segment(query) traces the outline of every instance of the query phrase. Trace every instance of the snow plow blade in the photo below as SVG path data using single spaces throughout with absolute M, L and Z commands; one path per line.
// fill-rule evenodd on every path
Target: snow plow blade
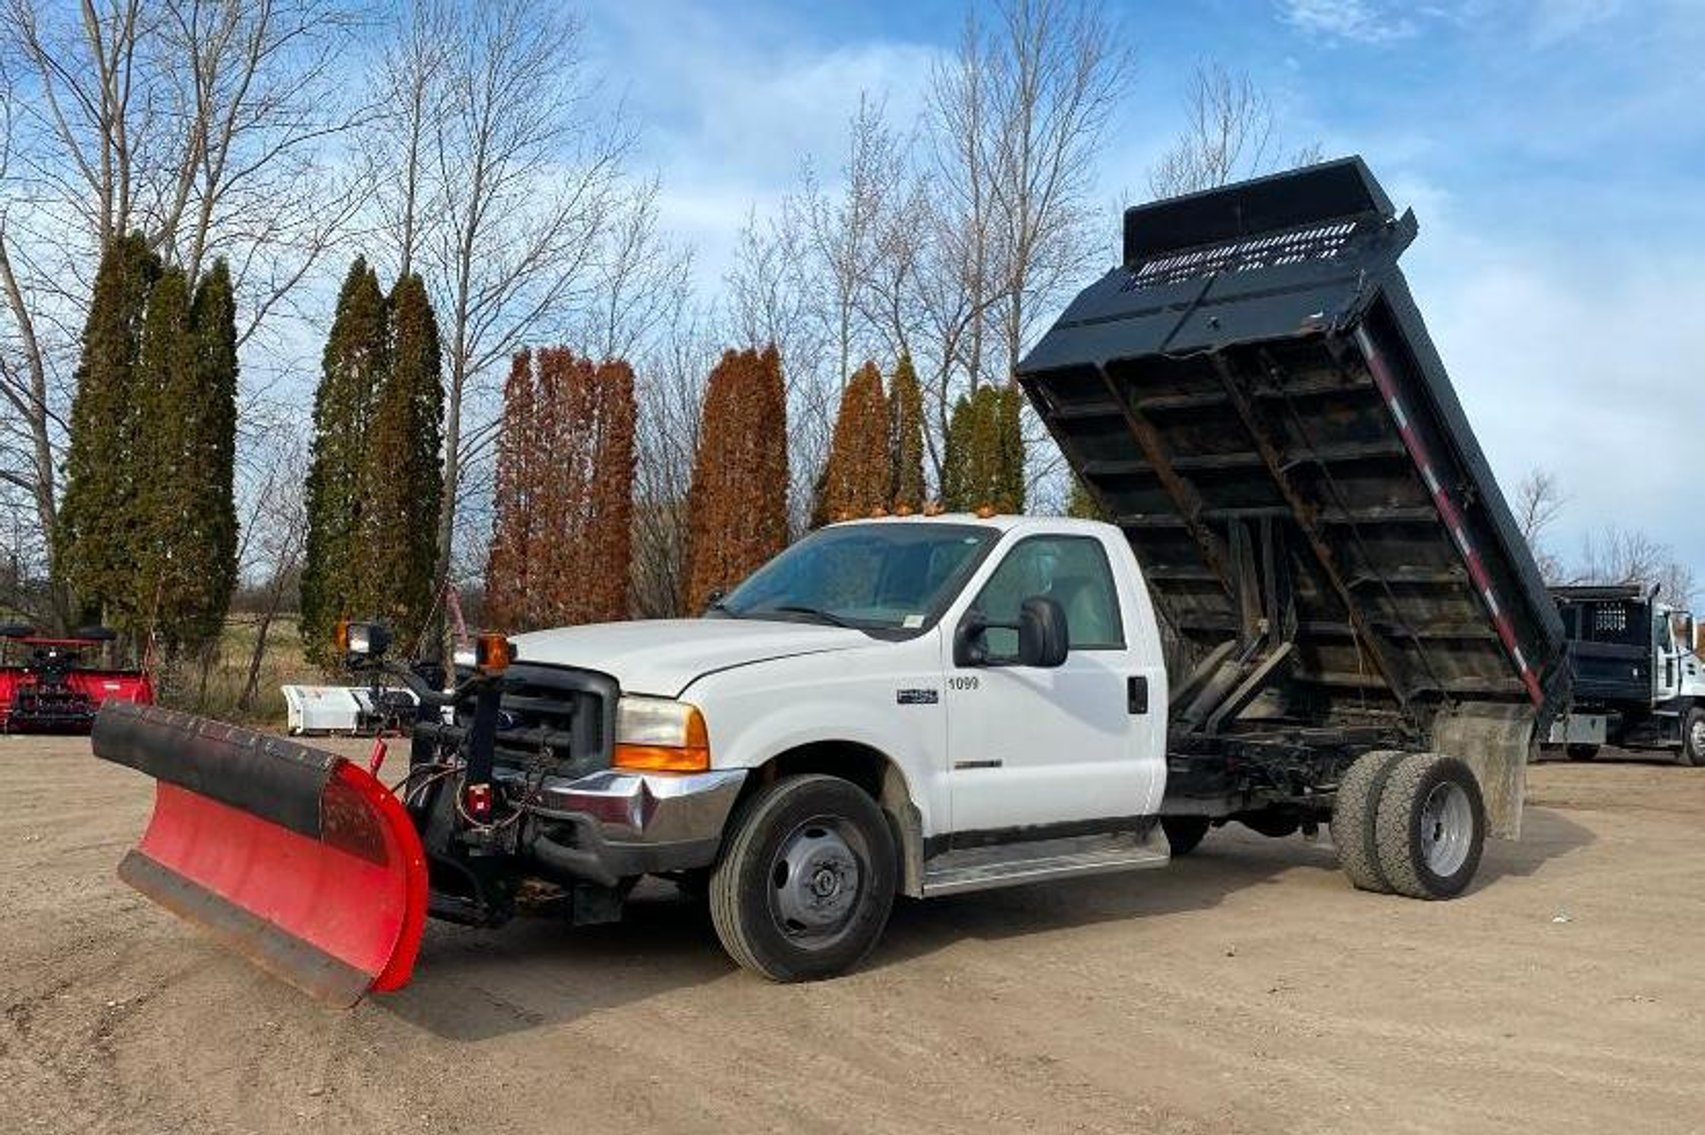
M 393 990 L 407 984 L 424 927 L 428 893 L 426 864 L 417 833 L 402 803 L 368 771 L 334 754 L 211 720 L 153 707 L 108 702 L 97 715 L 91 740 L 95 756 L 140 770 L 157 780 L 155 810 L 140 844 L 119 864 L 119 878 L 178 915 L 204 927 L 265 969 L 326 1003 L 348 1007 L 370 990 Z

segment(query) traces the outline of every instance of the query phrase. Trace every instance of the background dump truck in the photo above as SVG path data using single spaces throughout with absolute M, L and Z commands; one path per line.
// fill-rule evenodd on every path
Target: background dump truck
M 389 788 L 368 769 L 304 745 L 166 711 L 108 706 L 95 727 L 93 750 L 159 780 L 154 819 L 120 876 L 326 1000 L 343 1003 L 408 981 L 426 917 L 490 927 L 527 912 L 583 923 L 616 919 L 638 878 L 659 875 L 704 896 L 719 940 L 738 963 L 776 981 L 825 978 L 858 964 L 880 937 L 894 901 L 1162 866 L 1228 820 L 1277 837 L 1330 822 L 1342 867 L 1356 887 L 1426 899 L 1452 898 L 1472 882 L 1487 833 L 1517 834 L 1529 746 L 1558 693 L 1561 627 L 1410 301 L 1395 260 L 1415 233 L 1355 158 L 1128 212 L 1124 263 L 1085 291 L 1021 364 L 1018 380 L 1112 523 L 1046 516 L 899 516 L 829 525 L 796 542 L 694 618 L 484 635 L 446 692 L 442 673 L 382 661 L 389 635 L 380 624 L 345 624 L 339 643 L 354 665 L 418 694 L 407 772 Z M 1179 656 L 1166 664 L 1161 619 Z
M 1396 260 L 1418 232 L 1412 212 L 1399 216 L 1360 158 L 1126 210 L 1122 264 L 1081 294 L 1021 364 L 1018 381 L 1105 516 L 1124 531 L 1187 668 L 1173 670 L 1168 804 L 1176 849 L 1210 822 L 1233 817 L 1277 835 L 1319 816 L 1322 794 L 1336 800 L 1334 832 L 1353 880 L 1378 885 L 1354 831 L 1366 808 L 1354 795 L 1390 775 L 1379 760 L 1341 777 L 1358 752 L 1429 751 L 1457 756 L 1475 770 L 1494 834 L 1517 836 L 1529 746 L 1560 694 L 1562 626 L 1412 300 Z
M 1661 601 L 1657 589 L 1635 584 L 1564 586 L 1551 588 L 1565 629 L 1570 695 L 1567 710 L 1553 721 L 1544 741 L 1548 746 L 1563 747 L 1572 760 L 1593 760 L 1602 744 L 1674 752 L 1682 765 L 1705 768 L 1705 666 L 1695 652 L 1695 621 L 1692 613 Z

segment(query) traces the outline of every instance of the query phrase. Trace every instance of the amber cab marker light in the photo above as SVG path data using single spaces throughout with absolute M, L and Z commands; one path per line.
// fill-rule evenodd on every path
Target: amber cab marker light
M 502 633 L 484 632 L 479 635 L 475 644 L 475 664 L 477 669 L 486 674 L 496 674 L 505 671 L 516 656 L 513 645 Z
M 977 507 L 975 514 L 979 519 L 988 519 L 996 516 L 996 511 L 993 506 L 985 503 Z

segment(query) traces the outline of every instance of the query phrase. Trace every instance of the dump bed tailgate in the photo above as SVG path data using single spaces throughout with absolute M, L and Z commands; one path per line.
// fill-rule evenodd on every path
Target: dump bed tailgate
M 1203 651 L 1253 633 L 1234 561 L 1249 554 L 1253 532 L 1278 532 L 1290 653 L 1286 686 L 1291 716 L 1333 722 L 1380 712 L 1407 718 L 1465 701 L 1521 706 L 1528 721 L 1554 695 L 1562 637 L 1561 624 L 1425 329 L 1396 260 L 1417 232 L 1413 214 L 1398 216 L 1360 159 L 1353 158 L 1126 211 L 1123 264 L 1084 291 L 1019 366 L 1019 382 L 1089 491 L 1130 540 L 1164 617 L 1183 640 Z

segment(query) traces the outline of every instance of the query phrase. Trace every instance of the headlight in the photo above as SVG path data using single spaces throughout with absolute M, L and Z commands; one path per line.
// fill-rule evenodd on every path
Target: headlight
M 710 766 L 708 735 L 702 713 L 692 704 L 663 698 L 623 697 L 618 702 L 616 718 L 616 742 L 613 758 L 613 766 L 632 770 L 693 772 L 707 770 Z
M 357 623 L 339 620 L 334 629 L 334 642 L 337 648 L 346 655 L 358 657 L 380 657 L 387 650 L 391 642 L 390 630 L 382 623 Z

